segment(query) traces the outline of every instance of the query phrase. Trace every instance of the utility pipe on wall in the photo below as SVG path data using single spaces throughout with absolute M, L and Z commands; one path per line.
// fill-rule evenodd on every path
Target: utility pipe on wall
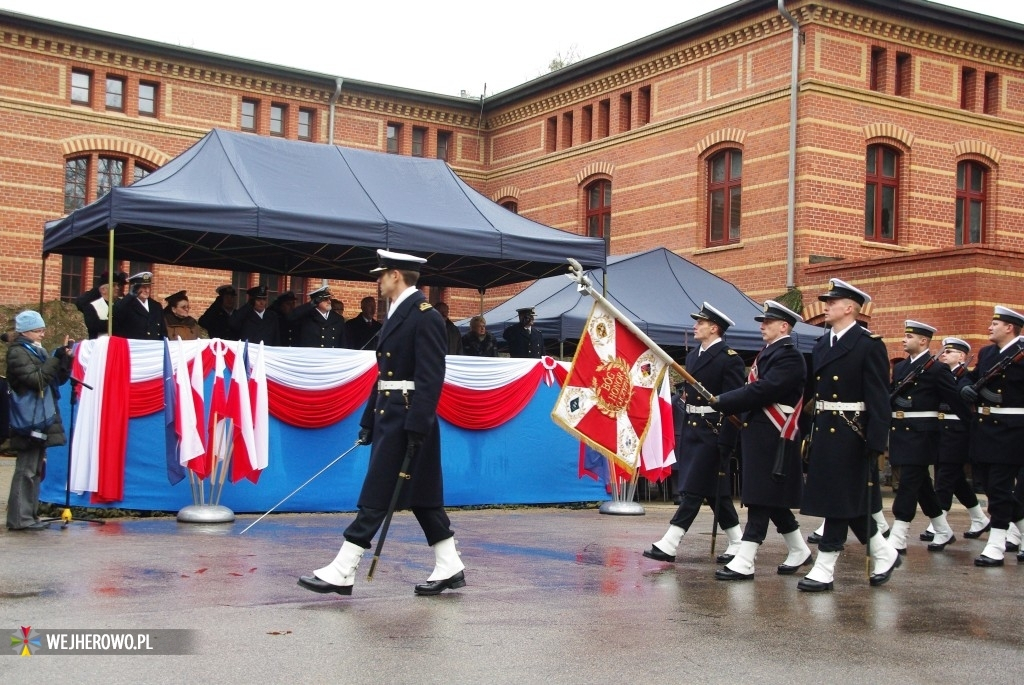
M 789 153 L 788 168 L 787 231 L 787 264 L 786 285 L 787 289 L 795 288 L 795 182 L 796 160 L 797 116 L 798 77 L 800 32 L 799 24 L 793 15 L 787 11 L 784 5 L 784 0 L 778 0 L 778 10 L 792 26 L 792 37 L 790 95 Z

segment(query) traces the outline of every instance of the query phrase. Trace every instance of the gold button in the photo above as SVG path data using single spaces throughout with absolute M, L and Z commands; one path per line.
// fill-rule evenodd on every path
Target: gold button
M 380 415 L 384 415 L 384 410 L 380 410 Z
M 391 377 L 393 376 L 393 372 L 392 371 L 388 371 L 387 374 L 387 376 Z
M 390 391 L 385 391 L 385 396 L 389 396 L 390 395 Z
M 832 396 L 833 399 L 837 399 L 838 397 L 838 395 L 834 393 Z
M 816 380 L 819 381 L 821 380 L 821 378 L 819 374 L 817 377 L 816 375 Z
M 388 353 L 385 353 L 385 356 L 389 358 L 391 357 L 391 353 L 390 352 L 386 352 Z
M 836 375 L 837 376 L 833 376 L 832 380 L 834 381 L 838 381 L 839 379 L 840 378 Z
M 746 422 L 744 422 L 743 425 L 744 429 L 746 426 L 747 428 L 749 424 Z
M 381 357 L 382 356 L 380 352 L 378 350 L 377 355 L 379 357 Z
M 835 428 L 833 427 L 834 428 L 830 428 L 830 433 L 835 433 Z

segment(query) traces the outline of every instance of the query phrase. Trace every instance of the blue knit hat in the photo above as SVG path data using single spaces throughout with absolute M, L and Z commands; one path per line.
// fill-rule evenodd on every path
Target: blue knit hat
M 27 310 L 18 314 L 15 318 L 15 324 L 16 332 L 21 333 L 45 328 L 46 326 L 42 316 L 37 312 L 33 310 Z

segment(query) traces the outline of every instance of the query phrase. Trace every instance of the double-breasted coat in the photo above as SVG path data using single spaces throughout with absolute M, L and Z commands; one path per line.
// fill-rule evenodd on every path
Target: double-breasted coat
M 798 440 L 784 440 L 763 408 L 777 404 L 799 412 L 806 378 L 806 364 L 788 336 L 762 349 L 754 363 L 758 376 L 742 387 L 719 395 L 717 406 L 724 414 L 740 414 L 744 425 L 740 431 L 742 470 L 742 500 L 744 504 L 769 507 L 796 508 L 800 506 L 803 482 Z M 779 447 L 784 450 L 784 477 L 772 477 Z
M 295 326 L 295 334 L 294 345 L 299 347 L 346 348 L 345 321 L 337 312 L 330 310 L 325 317 L 317 308 L 315 304 L 311 302 L 299 306 L 290 314 L 289 319 Z
M 715 412 L 700 414 L 684 412 L 682 429 L 677 432 L 678 491 L 709 497 L 731 494 L 731 479 L 728 472 L 719 479 L 720 447 L 731 450 L 736 441 L 736 428 L 729 420 L 722 420 L 722 414 Z M 688 372 L 715 397 L 744 385 L 744 363 L 738 354 L 722 341 L 713 345 L 700 355 L 698 347 L 688 353 L 685 366 Z M 684 391 L 683 405 L 706 407 L 709 403 L 688 383 Z
M 810 402 L 864 403 L 864 410 L 813 409 L 810 432 L 811 441 L 807 476 L 800 513 L 812 516 L 847 519 L 866 515 L 880 506 L 881 498 L 877 475 L 877 460 L 869 459 L 869 453 L 882 453 L 887 449 L 891 420 L 889 393 L 889 365 L 886 348 L 880 337 L 856 324 L 831 346 L 829 334 L 822 337 L 813 349 L 811 374 L 807 385 Z M 869 475 L 872 483 L 870 502 L 867 495 Z
M 264 310 L 262 318 L 251 305 L 245 305 L 234 313 L 231 320 L 231 328 L 236 339 L 256 344 L 261 342 L 266 345 L 275 346 L 280 345 L 280 323 L 277 313 L 268 309 Z
M 516 323 L 503 330 L 503 338 L 508 345 L 510 357 L 517 358 L 540 358 L 544 351 L 544 343 L 542 334 L 537 327 L 533 326 L 528 330 L 520 323 Z
M 948 405 L 957 402 L 957 389 L 948 367 L 936 361 L 925 368 L 932 356 L 922 353 L 917 359 L 912 361 L 909 357 L 897 363 L 893 370 L 892 390 L 901 389 L 892 399 L 892 416 L 889 446 L 889 460 L 893 466 L 914 465 L 931 465 L 937 462 L 940 434 L 940 421 L 937 415 L 943 401 Z M 903 416 L 909 412 L 937 412 L 935 417 Z M 910 377 L 910 382 L 900 387 Z
M 166 337 L 166 332 L 163 308 L 151 299 L 147 299 L 144 304 L 135 294 L 130 294 L 115 302 L 113 311 L 114 319 L 112 329 L 115 336 L 133 339 L 150 340 L 160 340 Z
M 997 403 L 980 395 L 977 405 L 977 411 L 971 426 L 970 459 L 979 463 L 1024 464 L 1024 413 L 1014 414 L 991 412 L 992 408 L 1024 408 L 1024 361 L 1011 364 L 984 386 L 985 390 L 1000 398 Z M 960 385 L 973 384 L 999 363 L 1001 359 L 1014 356 L 1018 345 L 1014 344 L 1002 353 L 996 345 L 990 345 L 980 349 L 976 366 L 961 378 Z
M 434 508 L 443 506 L 443 484 L 439 433 L 436 411 L 444 379 L 447 339 L 443 318 L 426 300 L 418 290 L 401 303 L 384 324 L 376 348 L 379 381 L 412 381 L 416 387 L 407 393 L 397 390 L 380 390 L 374 385 L 360 421 L 360 426 L 371 431 L 372 444 L 368 470 L 357 506 L 378 509 L 388 509 L 407 448 L 407 430 L 424 436 L 423 443 L 411 466 L 411 478 L 403 488 L 399 508 L 417 507 Z

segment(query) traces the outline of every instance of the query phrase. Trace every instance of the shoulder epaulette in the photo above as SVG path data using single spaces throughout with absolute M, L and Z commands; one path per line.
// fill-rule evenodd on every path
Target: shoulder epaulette
M 424 311 L 428 310 L 432 308 L 432 305 L 428 302 L 425 301 L 420 303 L 419 307 L 420 311 Z
M 874 333 L 870 334 L 873 339 L 877 339 L 878 340 L 882 339 L 883 336 L 879 334 L 872 334 Z
M 736 351 L 730 348 L 731 349 L 728 349 L 726 353 L 729 355 L 736 355 L 737 353 Z

